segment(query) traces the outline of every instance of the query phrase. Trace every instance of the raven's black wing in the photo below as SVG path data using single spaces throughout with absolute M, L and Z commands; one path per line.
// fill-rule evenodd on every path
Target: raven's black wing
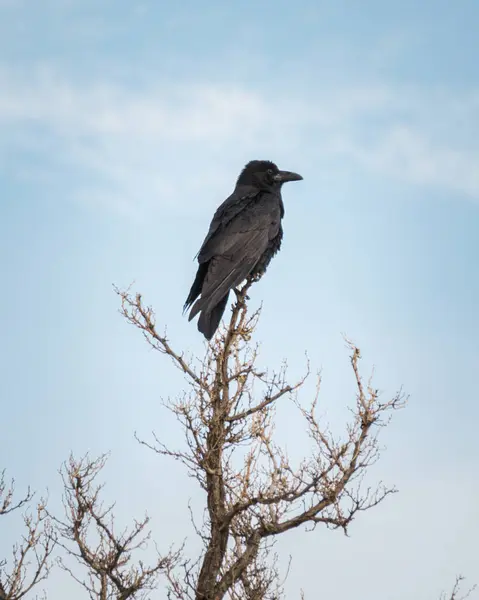
M 209 230 L 196 257 L 198 259 L 199 265 L 196 276 L 184 305 L 183 309 L 184 313 L 194 302 L 200 294 L 202 289 L 204 279 L 208 270 L 208 258 L 204 258 L 209 254 L 208 250 L 215 239 L 224 232 L 225 227 L 240 213 L 258 196 L 259 190 L 252 186 L 237 186 L 232 194 L 217 208 L 210 225 Z
M 254 199 L 250 199 L 246 206 L 225 224 L 220 223 L 210 237 L 206 239 L 199 254 L 200 268 L 202 264 L 208 265 L 202 282 L 201 297 L 194 305 L 190 314 L 190 321 L 200 310 L 209 313 L 221 302 L 231 289 L 239 285 L 250 273 L 267 248 L 269 242 L 279 231 L 281 216 L 280 206 L 277 195 L 260 193 Z
M 238 186 L 230 196 L 217 208 L 210 225 L 209 230 L 197 255 L 199 263 L 203 262 L 201 259 L 203 251 L 205 247 L 214 235 L 218 232 L 219 228 L 224 227 L 251 203 L 257 197 L 260 192 L 257 188 L 250 186 Z

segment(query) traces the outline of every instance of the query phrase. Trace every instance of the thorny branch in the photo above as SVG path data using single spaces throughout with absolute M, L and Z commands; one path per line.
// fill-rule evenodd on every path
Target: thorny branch
M 133 562 L 133 554 L 136 550 L 146 548 L 151 533 L 144 531 L 150 520 L 147 516 L 141 521 L 135 521 L 133 526 L 118 533 L 112 513 L 113 505 L 105 508 L 100 500 L 100 493 L 103 486 L 95 483 L 96 478 L 105 465 L 106 455 L 91 460 L 88 455 L 79 460 L 75 460 L 72 455 L 61 471 L 65 494 L 64 499 L 65 519 L 52 517 L 57 527 L 59 539 L 58 543 L 69 556 L 73 557 L 86 568 L 87 576 L 83 579 L 78 578 L 64 560 L 59 560 L 60 566 L 72 576 L 89 594 L 91 599 L 106 600 L 126 600 L 130 598 L 146 597 L 148 592 L 156 588 L 159 576 L 171 569 L 179 557 L 179 553 L 170 552 L 165 556 L 158 556 L 156 563 L 152 566 L 147 566 L 140 560 Z
M 351 354 L 351 363 L 356 389 L 356 399 L 352 418 L 343 437 L 332 434 L 315 413 L 320 389 L 319 378 L 315 398 L 306 408 L 297 399 L 296 394 L 310 372 L 296 382 L 289 383 L 286 378 L 286 364 L 274 374 L 258 370 L 258 346 L 252 346 L 251 339 L 260 312 L 247 314 L 247 294 L 252 282 L 248 281 L 236 294 L 229 322 L 209 345 L 205 358 L 196 366 L 181 353 L 174 351 L 167 337 L 158 333 L 153 310 L 142 305 L 142 296 L 116 290 L 121 299 L 123 316 L 140 330 L 153 348 L 170 357 L 175 365 L 185 374 L 190 390 L 179 399 L 165 403 L 183 426 L 186 436 L 186 448 L 168 448 L 154 435 L 154 443 L 141 442 L 160 454 L 169 456 L 183 463 L 207 494 L 207 519 L 199 532 L 204 545 L 204 552 L 199 565 L 183 564 L 188 584 L 182 586 L 178 576 L 169 572 L 169 597 L 202 600 L 280 598 L 279 574 L 271 562 L 271 544 L 277 536 L 299 526 L 341 528 L 345 533 L 357 513 L 375 506 L 395 490 L 380 485 L 376 490 L 362 489 L 361 482 L 366 471 L 379 457 L 378 432 L 387 422 L 392 412 L 405 404 L 401 392 L 386 402 L 380 402 L 378 391 L 362 380 L 359 369 L 360 351 L 353 343 L 347 341 Z M 273 439 L 275 410 L 287 401 L 303 416 L 312 447 L 311 454 L 296 465 Z
M 14 545 L 12 551 L 12 559 L 10 563 L 5 560 L 0 560 L 0 600 L 19 600 L 24 597 L 36 586 L 47 578 L 50 570 L 50 564 L 49 560 L 55 544 L 55 538 L 53 534 L 50 521 L 47 516 L 45 500 L 40 499 L 34 512 L 27 512 L 22 516 L 25 530 L 20 543 Z M 9 486 L 5 480 L 5 471 L 0 473 L 0 516 L 4 516 L 29 504 L 33 498 L 33 494 L 29 489 L 23 498 L 14 502 L 14 480 Z

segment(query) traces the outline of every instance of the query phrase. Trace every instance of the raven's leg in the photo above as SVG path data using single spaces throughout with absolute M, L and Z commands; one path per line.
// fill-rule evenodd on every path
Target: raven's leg
M 257 282 L 261 279 L 265 272 L 262 268 L 261 270 L 254 272 L 247 277 L 245 285 L 250 285 L 253 283 Z M 244 297 L 245 300 L 250 300 L 250 297 L 247 295 L 243 295 L 242 289 L 232 288 L 235 293 L 238 301 Z
M 256 271 L 248 277 L 248 282 L 250 283 L 254 283 L 259 281 L 263 276 L 265 272 L 266 271 L 262 269 L 257 271 Z
M 241 301 L 242 299 L 249 300 L 250 300 L 250 297 L 247 295 L 243 296 L 243 291 L 237 288 L 233 288 L 233 290 L 236 296 L 237 300 L 237 301 Z

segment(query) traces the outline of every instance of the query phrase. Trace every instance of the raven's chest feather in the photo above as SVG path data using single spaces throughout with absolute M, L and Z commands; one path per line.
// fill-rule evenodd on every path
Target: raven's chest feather
M 269 195 L 262 203 L 261 211 L 265 211 L 270 218 L 269 241 L 267 246 L 251 274 L 254 277 L 260 277 L 264 274 L 272 259 L 280 249 L 283 237 L 283 231 L 281 221 L 284 214 L 284 207 L 281 196 L 277 196 Z
M 256 218 L 262 218 L 267 217 L 271 224 L 275 229 L 279 228 L 281 220 L 284 215 L 284 207 L 282 199 L 280 195 L 272 194 L 268 193 L 257 197 L 254 201 L 251 212 Z

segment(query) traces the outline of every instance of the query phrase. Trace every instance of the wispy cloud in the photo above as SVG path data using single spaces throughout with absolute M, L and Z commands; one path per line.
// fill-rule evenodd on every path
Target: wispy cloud
M 77 83 L 48 69 L 35 70 L 28 79 L 3 68 L 0 72 L 0 147 L 44 153 L 43 168 L 88 175 L 79 179 L 73 194 L 80 199 L 107 205 L 124 213 L 149 211 L 153 202 L 174 205 L 179 195 L 186 197 L 203 185 L 225 188 L 217 170 L 217 164 L 267 154 L 272 157 L 297 152 L 317 164 L 325 155 L 330 160 L 351 162 L 370 171 L 415 184 L 441 186 L 479 201 L 479 143 L 466 135 L 458 135 L 456 118 L 459 113 L 473 129 L 477 129 L 477 97 L 471 92 L 452 96 L 435 90 L 395 89 L 382 85 L 319 90 L 314 88 L 278 100 L 259 89 L 247 89 L 238 85 L 202 82 L 149 84 L 135 90 L 110 82 Z
M 437 145 L 422 132 L 406 126 L 393 126 L 374 144 L 362 146 L 347 141 L 340 147 L 343 153 L 350 156 L 369 169 L 386 174 L 398 179 L 404 178 L 409 182 L 438 187 L 444 187 L 479 200 L 479 151 L 464 151 L 445 145 Z
M 92 135 L 133 136 L 140 139 L 160 138 L 169 141 L 189 141 L 208 138 L 216 141 L 255 127 L 266 111 L 261 99 L 254 93 L 229 87 L 193 84 L 186 86 L 153 86 L 145 91 L 135 91 L 108 84 L 75 85 L 46 71 L 41 71 L 29 81 L 16 79 L 4 70 L 0 75 L 0 85 L 3 91 L 0 101 L 0 120 L 16 124 L 41 123 L 57 134 L 88 136 Z

